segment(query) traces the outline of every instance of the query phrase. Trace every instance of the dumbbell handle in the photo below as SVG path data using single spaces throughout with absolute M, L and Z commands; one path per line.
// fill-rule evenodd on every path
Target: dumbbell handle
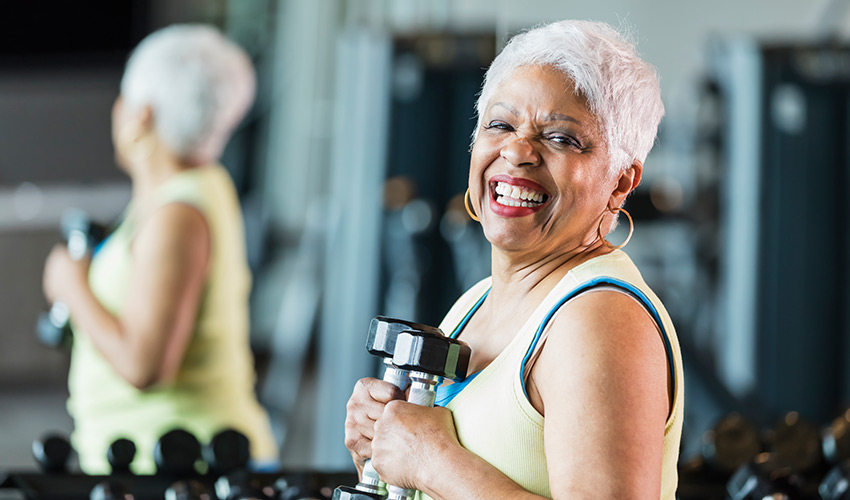
M 410 372 L 409 375 L 411 385 L 407 401 L 414 404 L 427 407 L 433 407 L 436 397 L 436 387 L 440 380 L 439 376 L 423 372 Z M 416 490 L 387 485 L 388 496 L 386 500 L 413 500 L 416 495 Z

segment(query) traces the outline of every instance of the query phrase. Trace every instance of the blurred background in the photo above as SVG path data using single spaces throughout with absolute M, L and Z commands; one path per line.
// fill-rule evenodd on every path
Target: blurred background
M 34 334 L 35 317 L 47 307 L 40 288 L 45 255 L 59 239 L 59 218 L 68 207 L 81 208 L 105 223 L 117 218 L 129 198 L 129 180 L 113 165 L 109 112 L 129 50 L 149 32 L 175 22 L 214 23 L 249 52 L 258 70 L 258 100 L 222 158 L 241 193 L 254 286 L 252 297 L 252 344 L 257 361 L 259 396 L 271 413 L 285 468 L 342 469 L 351 465 L 343 443 L 344 405 L 357 378 L 378 373 L 377 362 L 363 350 L 368 321 L 378 313 L 436 325 L 459 294 L 489 272 L 489 246 L 463 209 L 475 99 L 486 67 L 511 34 L 540 23 L 571 17 L 604 21 L 631 30 L 644 57 L 658 68 L 667 111 L 656 146 L 646 162 L 643 184 L 626 205 L 635 218 L 635 234 L 627 250 L 675 319 L 686 365 L 686 416 L 683 457 L 696 453 L 702 432 L 724 413 L 738 411 L 766 427 L 790 410 L 823 425 L 850 403 L 850 205 L 845 203 L 850 171 L 850 51 L 847 47 L 848 2 L 832 0 L 768 0 L 695 2 L 676 0 L 427 0 L 102 0 L 83 2 L 1 2 L 0 13 L 0 468 L 33 467 L 29 444 L 48 430 L 71 431 L 66 409 L 68 353 L 41 347 Z

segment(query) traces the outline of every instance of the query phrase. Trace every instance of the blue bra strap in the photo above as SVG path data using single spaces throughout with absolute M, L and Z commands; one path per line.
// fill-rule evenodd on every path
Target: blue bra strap
M 450 335 L 450 338 L 457 338 L 457 337 L 465 327 L 471 318 L 474 314 L 480 307 L 486 298 L 489 294 L 491 288 L 488 288 L 484 293 L 472 307 L 463 318 L 460 322 L 455 328 Z
M 599 277 L 579 285 L 559 300 L 546 315 L 536 331 L 530 346 L 521 364 L 519 375 L 524 394 L 528 398 L 524 375 L 527 363 L 531 357 L 542 334 L 551 319 L 562 305 L 579 294 L 597 286 L 608 285 L 623 289 L 638 300 L 646 308 L 661 331 L 670 368 L 672 383 L 672 391 L 675 395 L 676 387 L 675 367 L 671 342 L 658 312 L 652 303 L 644 293 L 629 283 L 610 277 Z

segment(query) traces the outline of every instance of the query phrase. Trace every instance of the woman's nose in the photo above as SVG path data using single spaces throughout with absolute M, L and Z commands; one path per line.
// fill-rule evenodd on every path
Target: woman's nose
M 522 136 L 515 136 L 501 149 L 500 154 L 507 162 L 514 166 L 534 166 L 538 165 L 540 161 L 540 157 L 533 144 Z

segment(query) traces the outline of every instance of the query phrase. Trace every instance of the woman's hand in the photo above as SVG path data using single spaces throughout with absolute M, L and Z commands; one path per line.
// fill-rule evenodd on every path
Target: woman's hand
M 429 468 L 443 464 L 447 453 L 450 454 L 454 448 L 460 448 L 451 411 L 441 407 L 424 407 L 402 401 L 393 401 L 387 404 L 375 427 L 375 436 L 372 441 L 372 464 L 382 480 L 395 486 L 417 489 L 421 489 L 428 480 Z
M 345 424 L 345 446 L 350 452 L 358 473 L 362 473 L 363 466 L 366 460 L 372 457 L 372 441 L 375 435 L 375 424 L 384 412 L 386 404 L 394 400 L 404 399 L 404 393 L 395 385 L 373 378 L 364 378 L 358 381 L 346 406 L 347 412 Z
M 65 301 L 88 286 L 88 274 L 91 260 L 87 257 L 77 260 L 72 259 L 65 245 L 57 244 L 50 253 L 46 261 L 43 277 L 43 290 L 49 302 Z

